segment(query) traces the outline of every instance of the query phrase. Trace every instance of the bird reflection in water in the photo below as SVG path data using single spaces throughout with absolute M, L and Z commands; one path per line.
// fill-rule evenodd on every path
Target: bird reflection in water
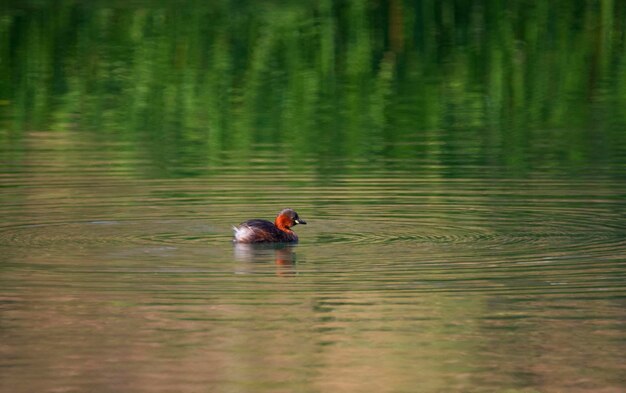
M 296 262 L 296 253 L 293 251 L 297 244 L 279 243 L 254 243 L 250 244 L 242 243 L 234 243 L 234 257 L 239 261 L 251 264 L 273 262 L 276 267 L 276 274 L 282 276 L 291 276 L 297 273 L 295 266 Z M 256 270 L 254 266 L 247 266 L 245 273 L 253 273 L 252 269 Z

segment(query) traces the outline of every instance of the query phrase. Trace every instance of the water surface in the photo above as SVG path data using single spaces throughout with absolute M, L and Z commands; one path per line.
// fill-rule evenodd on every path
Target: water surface
M 10 392 L 210 391 L 221 392 L 620 392 L 626 387 L 626 140 L 623 6 L 619 3 L 555 2 L 528 8 L 523 1 L 501 6 L 482 1 L 467 9 L 453 1 L 427 2 L 417 6 L 394 2 L 320 2 L 313 5 L 222 2 L 216 5 L 149 3 L 83 5 L 70 2 L 30 2 L 5 5 L 0 27 L 3 74 L 0 93 L 0 390 Z M 309 225 L 296 227 L 300 244 L 255 247 L 231 244 L 231 226 L 249 218 L 271 219 L 283 207 L 293 207 Z

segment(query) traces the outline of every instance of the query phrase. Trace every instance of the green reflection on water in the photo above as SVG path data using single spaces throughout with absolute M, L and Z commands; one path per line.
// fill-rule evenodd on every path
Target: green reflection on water
M 569 171 L 620 168 L 626 154 L 626 113 L 626 52 L 623 38 L 626 3 L 610 1 L 495 2 L 424 1 L 415 3 L 396 0 L 335 2 L 323 0 L 316 2 L 142 2 L 9 1 L 0 6 L 0 118 L 2 145 L 12 143 L 22 130 L 88 131 L 130 143 L 162 166 L 163 174 L 182 176 L 204 173 L 180 167 L 203 167 L 221 159 L 224 152 L 236 152 L 238 157 L 254 157 L 260 144 L 281 144 L 275 155 L 289 162 L 292 171 L 304 168 L 306 157 L 316 160 L 319 171 L 347 171 L 342 159 L 393 159 L 412 160 L 426 158 L 450 170 L 443 175 L 456 176 L 453 164 L 495 165 L 521 174 L 537 168 L 565 168 Z

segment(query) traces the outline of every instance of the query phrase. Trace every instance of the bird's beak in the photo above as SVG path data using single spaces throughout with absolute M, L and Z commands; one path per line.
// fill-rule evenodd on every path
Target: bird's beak
M 298 219 L 293 221 L 297 224 L 303 224 L 303 225 L 307 224 L 306 221 L 305 221 L 301 219 Z

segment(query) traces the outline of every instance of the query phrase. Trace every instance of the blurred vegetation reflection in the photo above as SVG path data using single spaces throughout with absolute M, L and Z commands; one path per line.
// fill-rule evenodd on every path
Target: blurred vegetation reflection
M 613 176 L 624 163 L 626 148 L 626 46 L 624 42 L 626 3 L 618 1 L 472 1 L 447 0 L 403 1 L 213 1 L 124 1 L 98 2 L 14 0 L 0 4 L 0 143 L 6 146 L 29 130 L 87 131 L 147 148 L 157 160 L 191 160 L 195 165 L 218 160 L 224 152 L 236 152 L 238 157 L 257 154 L 259 145 L 281 146 L 279 156 L 296 168 L 306 157 L 322 164 L 331 159 L 408 160 L 437 155 L 442 161 L 459 159 L 523 170 L 536 166 L 566 168 L 614 168 Z

